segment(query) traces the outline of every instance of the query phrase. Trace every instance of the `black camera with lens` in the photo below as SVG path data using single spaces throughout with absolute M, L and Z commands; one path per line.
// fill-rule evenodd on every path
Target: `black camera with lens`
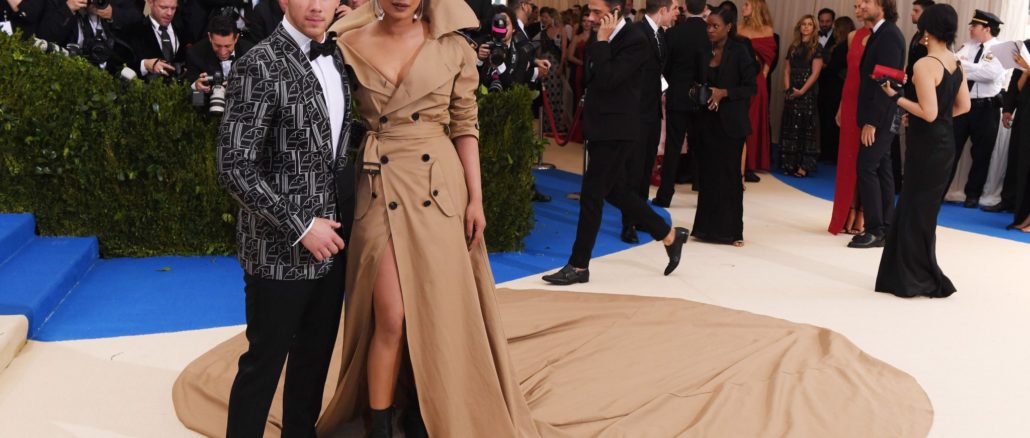
M 87 6 L 93 6 L 98 9 L 104 9 L 110 6 L 110 0 L 87 0 Z
M 202 108 L 206 105 L 209 113 L 213 115 L 219 115 L 224 114 L 226 90 L 223 84 L 225 83 L 225 77 L 221 71 L 207 76 L 201 83 L 206 86 L 211 87 L 210 97 L 208 98 L 205 93 L 198 91 L 192 91 L 192 103 L 194 107 Z
M 110 60 L 113 50 L 113 45 L 111 41 L 101 36 L 95 36 L 90 38 L 84 38 L 82 44 L 70 44 L 66 46 L 67 51 L 69 55 L 82 57 L 92 64 L 98 66 Z

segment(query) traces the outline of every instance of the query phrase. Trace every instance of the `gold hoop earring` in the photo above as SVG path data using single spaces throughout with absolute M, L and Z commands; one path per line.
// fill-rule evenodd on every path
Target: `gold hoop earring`
M 423 16 L 425 1 L 427 0 L 422 0 L 421 2 L 420 0 L 420 5 L 418 10 L 413 16 L 413 21 L 417 21 Z
M 375 16 L 378 21 L 382 21 L 385 16 L 385 12 L 380 3 L 379 0 L 372 0 L 373 11 Z

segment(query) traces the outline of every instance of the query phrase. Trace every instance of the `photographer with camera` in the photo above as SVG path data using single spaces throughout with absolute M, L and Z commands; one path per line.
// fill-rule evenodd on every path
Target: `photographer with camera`
M 482 85 L 488 88 L 490 92 L 501 91 L 519 83 L 528 84 L 534 80 L 532 70 L 534 45 L 527 41 L 520 47 L 515 45 L 513 41 L 514 29 L 511 10 L 503 5 L 496 5 L 492 8 L 494 17 L 485 26 L 489 40 L 480 44 L 478 51 L 480 77 Z M 544 65 L 544 75 L 548 66 Z
M 513 32 L 512 39 L 516 48 L 521 47 L 531 41 L 535 35 L 531 35 L 527 33 L 526 22 L 534 7 L 530 0 L 508 0 L 508 6 L 509 10 L 514 16 L 509 18 L 514 18 L 518 26 L 513 26 Z M 544 59 L 534 59 L 533 63 L 535 66 L 530 77 L 529 82 L 535 82 L 540 78 L 546 75 L 551 67 L 550 62 Z M 534 52 L 540 47 L 537 47 L 532 51 Z
M 206 107 L 212 115 L 221 115 L 224 110 L 225 100 L 225 86 L 233 61 L 248 51 L 252 46 L 244 40 L 240 40 L 240 32 L 231 16 L 216 14 L 211 17 L 207 26 L 207 39 L 194 45 L 187 50 L 186 77 L 193 91 L 193 105 L 197 107 Z
M 37 30 L 37 36 L 41 39 L 51 42 L 64 48 L 71 54 L 81 56 L 93 64 L 114 74 L 119 73 L 127 62 L 131 60 L 131 49 L 116 37 L 116 31 L 141 21 L 142 15 L 130 0 L 45 0 L 51 2 L 45 6 Z
M 150 15 L 144 20 L 124 31 L 123 38 L 130 42 L 134 56 L 132 65 L 145 79 L 168 78 L 180 79 L 184 78 L 186 43 L 179 37 L 184 34 L 179 23 L 173 23 L 178 7 L 178 0 L 145 0 L 150 10 Z

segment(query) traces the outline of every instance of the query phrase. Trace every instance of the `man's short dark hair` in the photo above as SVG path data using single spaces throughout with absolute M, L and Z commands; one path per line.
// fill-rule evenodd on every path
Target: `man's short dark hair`
M 656 12 L 660 9 L 664 7 L 671 8 L 672 0 L 646 0 L 646 6 L 645 13 L 652 14 Z
M 507 2 L 507 6 L 512 10 L 518 10 L 525 2 L 526 4 L 526 0 L 508 0 Z
M 836 15 L 835 11 L 829 8 L 823 8 L 818 12 L 817 17 L 820 17 L 825 14 L 830 14 L 832 18 L 831 17 L 831 21 L 836 19 Z
M 619 8 L 623 11 L 621 15 L 625 15 L 626 11 L 625 10 L 626 0 L 604 0 L 604 3 L 611 9 Z
M 210 17 L 208 24 L 207 32 L 214 35 L 229 36 L 240 34 L 235 22 L 230 16 L 215 14 Z
M 877 3 L 883 8 L 884 12 L 884 19 L 892 23 L 896 23 L 899 17 L 896 0 L 876 0 Z
M 936 4 L 934 0 L 915 0 L 913 3 L 914 6 L 919 6 L 923 8 L 924 9 L 926 9 Z
M 686 11 L 693 15 L 701 15 L 707 5 L 706 4 L 705 0 L 685 0 Z

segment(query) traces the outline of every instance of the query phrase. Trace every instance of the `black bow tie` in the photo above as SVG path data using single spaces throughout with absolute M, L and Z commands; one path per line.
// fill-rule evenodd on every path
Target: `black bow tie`
M 329 32 L 326 36 L 325 40 L 321 43 L 313 41 L 311 42 L 308 56 L 309 60 L 313 61 L 317 58 L 323 56 L 332 56 L 334 50 L 336 50 L 336 40 L 337 36 L 336 32 Z
M 825 37 L 830 35 L 832 31 L 832 30 L 830 31 L 820 31 L 819 34 L 821 37 Z

